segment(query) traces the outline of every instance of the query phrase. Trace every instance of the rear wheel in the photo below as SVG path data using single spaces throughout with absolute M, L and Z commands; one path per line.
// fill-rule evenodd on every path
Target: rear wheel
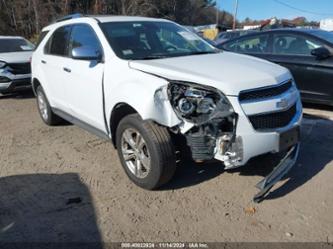
M 62 122 L 62 119 L 58 116 L 55 114 L 54 114 L 48 101 L 44 91 L 41 85 L 39 85 L 36 90 L 37 100 L 37 104 L 39 112 L 40 115 L 43 121 L 48 125 L 53 126 L 51 125 L 56 125 Z
M 175 151 L 171 139 L 170 135 L 167 129 L 156 124 L 150 121 L 143 121 L 138 114 L 133 114 L 124 118 L 119 125 L 116 132 L 116 141 L 118 152 L 123 168 L 131 180 L 137 185 L 146 189 L 155 189 L 168 182 L 174 174 L 176 167 Z

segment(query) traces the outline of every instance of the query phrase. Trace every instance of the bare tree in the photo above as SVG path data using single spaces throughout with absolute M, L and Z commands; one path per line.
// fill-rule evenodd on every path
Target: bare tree
M 1 34 L 15 34 L 27 36 L 28 38 L 34 36 L 40 32 L 41 28 L 58 18 L 62 16 L 74 13 L 97 14 L 128 15 L 132 15 L 154 17 L 164 18 L 176 21 L 182 24 L 191 25 L 211 24 L 215 22 L 215 1 L 209 0 L 28 0 L 24 1 L 20 0 L 0 0 L 0 30 Z M 221 12 L 222 22 L 232 22 L 232 16 L 226 12 Z
M 39 20 L 39 14 L 37 0 L 32 0 L 33 12 L 34 12 L 35 20 L 35 31 L 38 32 L 40 31 Z

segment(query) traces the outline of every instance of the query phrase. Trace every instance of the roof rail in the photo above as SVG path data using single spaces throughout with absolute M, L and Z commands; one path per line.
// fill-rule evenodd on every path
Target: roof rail
M 55 21 L 56 23 L 72 19 L 81 18 L 79 17 L 84 17 L 84 15 L 79 13 L 75 13 L 77 14 L 68 15 L 60 18 Z

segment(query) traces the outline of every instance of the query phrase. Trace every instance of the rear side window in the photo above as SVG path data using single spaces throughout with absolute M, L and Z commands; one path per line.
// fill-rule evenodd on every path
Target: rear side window
M 92 29 L 92 28 L 87 25 L 83 24 L 81 24 L 73 26 L 71 35 L 70 44 L 71 49 L 72 49 L 80 47 L 88 47 L 93 48 L 96 52 L 101 52 L 101 46 L 96 34 L 95 33 Z
M 322 42 L 307 38 L 307 37 L 300 34 L 276 34 L 274 35 L 273 44 L 273 52 L 274 54 L 283 55 L 298 55 L 311 56 L 311 51 L 324 45 Z
M 71 26 L 65 26 L 59 28 L 55 31 L 45 47 L 45 52 L 52 55 L 64 56 L 68 56 L 69 40 L 71 30 Z

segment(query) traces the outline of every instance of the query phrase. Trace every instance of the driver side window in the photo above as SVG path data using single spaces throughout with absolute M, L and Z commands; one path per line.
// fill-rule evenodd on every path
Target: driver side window
M 275 34 L 273 40 L 273 54 L 282 55 L 309 55 L 310 57 L 312 50 L 322 46 L 324 45 L 321 42 L 310 39 L 302 35 L 284 34 Z
M 72 32 L 70 41 L 70 45 L 71 49 L 83 47 L 88 47 L 92 48 L 97 52 L 101 53 L 102 51 L 101 46 L 96 34 L 94 32 L 88 25 L 84 24 L 78 24 L 74 26 L 73 25 Z

